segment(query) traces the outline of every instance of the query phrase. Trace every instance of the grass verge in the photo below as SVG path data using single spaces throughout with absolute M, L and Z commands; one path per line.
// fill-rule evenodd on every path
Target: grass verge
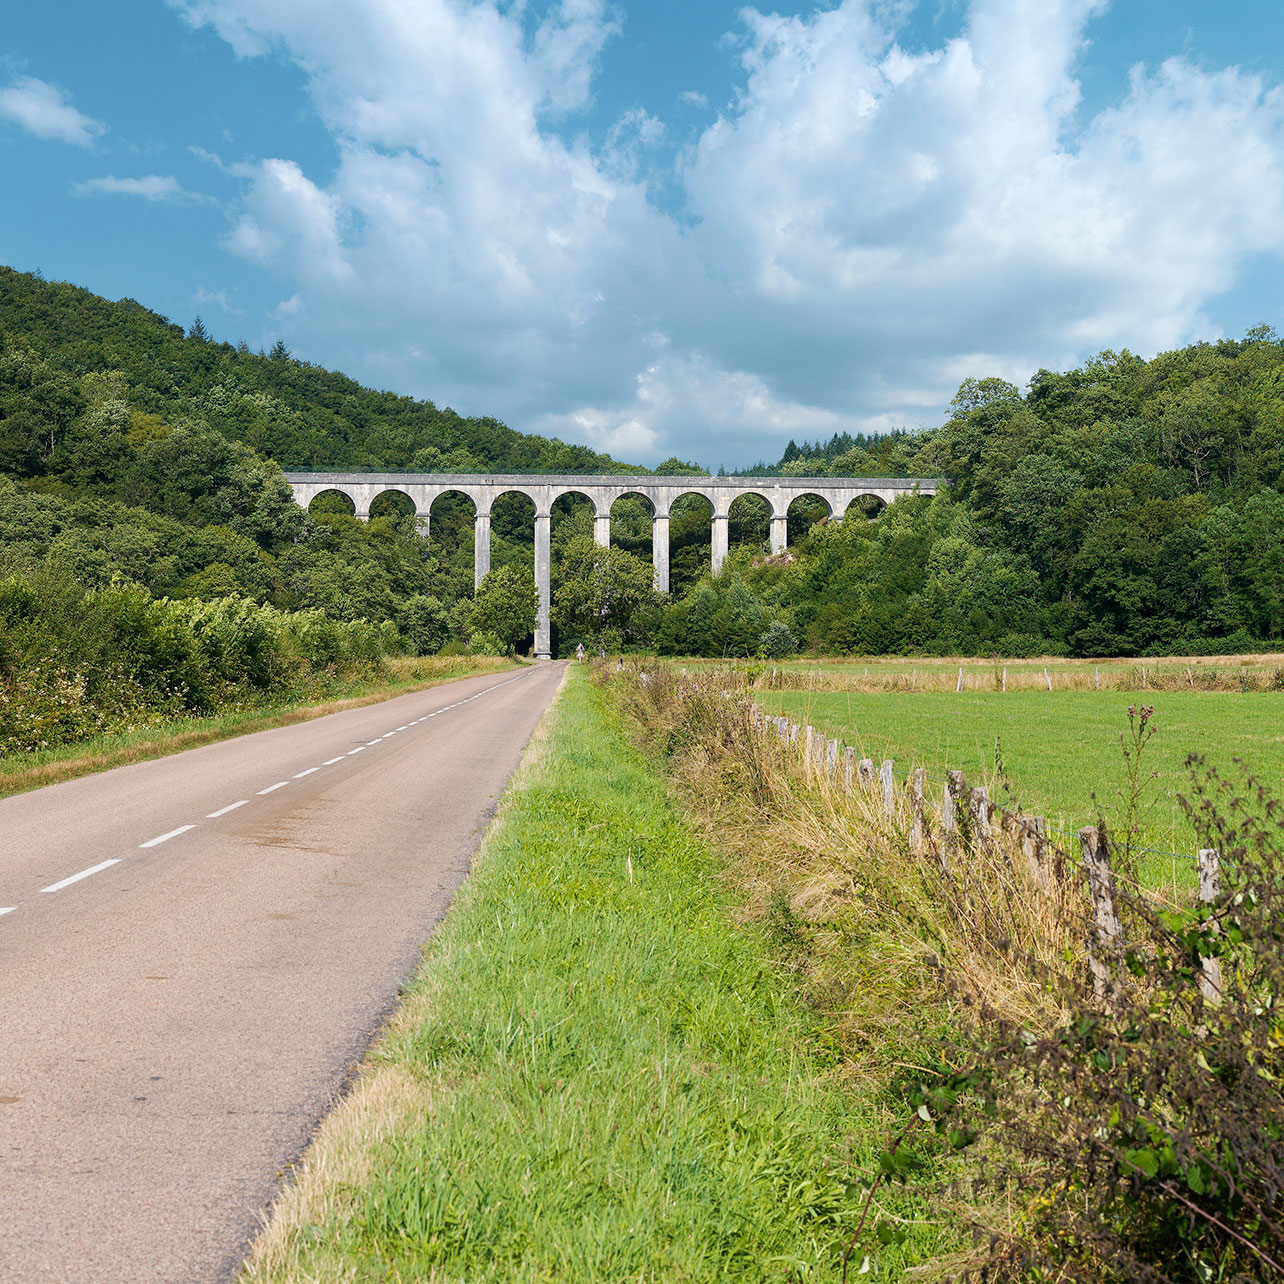
M 858 1175 L 879 1150 L 886 1121 L 877 1103 L 844 1089 L 842 1061 L 758 934 L 735 926 L 716 858 L 677 818 L 656 770 L 626 740 L 583 671 L 573 669 L 561 699 L 545 717 L 455 906 L 427 949 L 426 962 L 349 1096 L 328 1118 L 243 1271 L 243 1284 L 289 1281 L 443 1281 L 834 1280 L 859 1213 Z M 911 1228 L 913 1240 L 887 1257 L 886 1267 L 923 1248 L 932 1230 Z
M 0 798 L 104 770 L 162 756 L 245 734 L 304 721 L 474 675 L 510 669 L 514 662 L 499 657 L 406 657 L 386 661 L 386 672 L 377 678 L 344 683 L 327 699 L 279 699 L 273 703 L 204 716 L 181 718 L 114 735 L 98 737 L 42 751 L 19 754 L 0 759 Z

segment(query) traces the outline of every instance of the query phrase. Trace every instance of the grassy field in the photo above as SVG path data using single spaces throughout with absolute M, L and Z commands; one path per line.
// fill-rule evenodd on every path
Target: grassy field
M 1187 753 L 1198 752 L 1225 773 L 1233 772 L 1238 757 L 1269 787 L 1284 796 L 1284 692 L 1207 692 L 1172 690 L 1129 693 L 1110 690 L 1013 690 L 1003 693 L 992 691 L 941 692 L 775 691 L 761 693 L 760 703 L 771 712 L 789 714 L 795 721 L 813 724 L 877 761 L 890 757 L 904 770 L 921 765 L 938 777 L 947 769 L 962 769 L 972 781 L 988 783 L 1006 807 L 1047 815 L 1049 823 L 1069 832 L 1094 820 L 1098 807 L 1110 822 L 1119 823 L 1128 784 L 1119 733 L 1127 731 L 1129 704 L 1153 705 L 1155 734 L 1142 759 L 1148 783 L 1141 818 L 1143 845 L 1192 857 L 1195 839 L 1176 798 L 1191 780 L 1184 764 Z M 1147 859 L 1152 869 L 1178 866 L 1175 857 Z
M 852 1183 L 877 1150 L 887 1122 L 875 1104 L 840 1090 L 841 1061 L 755 931 L 734 925 L 716 857 L 676 817 L 659 774 L 623 737 L 585 673 L 573 667 L 563 696 L 544 721 L 453 910 L 435 936 L 402 1008 L 345 1101 L 330 1115 L 245 1269 L 242 1284 L 293 1281 L 557 1281 L 562 1284 L 668 1280 L 833 1280 L 860 1209 Z M 881 1278 L 897 1274 L 898 1256 L 931 1246 L 930 1226 L 884 1256 Z
M 429 657 L 395 657 L 386 660 L 384 676 L 346 683 L 324 701 L 282 699 L 270 705 L 247 707 L 201 717 L 186 717 L 109 736 L 101 736 L 42 751 L 0 757 L 0 798 L 114 767 L 158 757 L 256 731 L 294 723 L 477 674 L 512 669 L 514 662 L 504 658 L 480 656 Z

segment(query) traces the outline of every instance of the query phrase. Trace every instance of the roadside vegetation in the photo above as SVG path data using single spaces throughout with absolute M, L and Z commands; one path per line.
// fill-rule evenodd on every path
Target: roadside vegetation
M 654 764 L 627 743 L 600 690 L 574 667 L 561 699 L 547 715 L 451 913 L 436 934 L 390 1028 L 370 1055 L 349 1097 L 329 1116 L 244 1270 L 242 1281 L 439 1281 L 836 1280 L 860 1216 L 865 1181 L 896 1109 L 879 1077 L 851 1068 L 779 963 L 780 933 L 769 925 L 736 925 L 741 888 L 718 848 L 697 841 L 675 813 Z M 939 1232 L 918 1220 L 913 1201 L 895 1193 L 883 1203 L 905 1242 L 885 1250 L 886 1268 L 934 1250 Z
M 342 680 L 331 676 L 321 687 L 281 691 L 209 713 L 156 720 L 116 732 L 92 735 L 68 744 L 0 755 L 0 797 L 143 760 L 163 756 L 228 738 L 307 720 L 474 675 L 509 670 L 516 662 L 508 657 L 462 655 L 422 657 L 388 656 L 375 668 L 355 673 Z
M 886 1198 L 904 1182 L 953 1235 L 919 1257 L 912 1278 L 1207 1284 L 1284 1279 L 1284 1047 L 1277 1010 L 1284 979 L 1284 814 L 1261 779 L 1239 771 L 1223 777 L 1195 757 L 1188 764 L 1184 803 L 1199 846 L 1210 851 L 1197 897 L 1193 879 L 1159 893 L 1143 887 L 1125 841 L 1103 823 L 1088 829 L 1085 842 L 1038 842 L 1001 811 L 983 829 L 963 802 L 955 833 L 945 832 L 933 807 L 917 826 L 905 787 L 896 787 L 889 814 L 882 793 L 821 769 L 754 713 L 747 686 L 725 674 L 649 667 L 645 682 L 628 668 L 607 675 L 614 705 L 629 714 L 636 735 L 664 759 L 683 812 L 727 857 L 748 890 L 747 918 L 773 924 L 781 958 L 837 1047 L 867 1082 L 896 1083 L 907 1100 L 870 1175 L 849 1261 L 876 1278 L 899 1278 L 900 1265 L 885 1249 L 904 1229 Z M 1134 788 L 1150 767 L 1152 710 L 1138 704 L 1125 713 L 1118 776 Z M 1085 878 L 1090 843 L 1095 874 Z

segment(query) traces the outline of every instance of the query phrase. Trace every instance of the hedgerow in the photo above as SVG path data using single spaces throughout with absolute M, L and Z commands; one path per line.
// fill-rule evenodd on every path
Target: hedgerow
M 321 694 L 336 681 L 379 668 L 385 656 L 402 648 L 392 625 L 335 621 L 320 610 L 282 611 L 235 595 L 211 601 L 158 599 L 140 585 L 122 581 L 95 590 L 55 573 L 35 571 L 0 579 L 0 755 L 49 748 L 95 735 L 131 730 L 189 713 L 211 713 L 236 705 L 251 705 L 286 693 Z

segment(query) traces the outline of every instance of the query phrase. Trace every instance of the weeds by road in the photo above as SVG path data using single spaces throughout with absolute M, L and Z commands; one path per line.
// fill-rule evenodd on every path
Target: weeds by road
M 874 1093 L 852 1092 L 836 1050 L 773 957 L 768 938 L 733 922 L 720 858 L 678 821 L 657 771 L 626 740 L 582 670 L 573 670 L 562 699 L 546 718 L 454 909 L 427 950 L 427 961 L 349 1098 L 331 1115 L 246 1268 L 242 1284 L 288 1281 L 556 1281 L 572 1284 L 646 1280 L 835 1280 L 859 1212 L 862 1178 L 877 1155 L 888 1118 Z M 886 1269 L 931 1247 L 934 1230 L 907 1222 L 910 1244 L 889 1250 Z
M 431 657 L 390 657 L 383 661 L 384 672 L 375 678 L 358 677 L 333 684 L 329 698 L 318 703 L 314 695 L 279 699 L 265 706 L 257 703 L 217 714 L 185 717 L 127 732 L 93 738 L 48 750 L 0 757 L 0 798 L 100 771 L 174 753 L 245 734 L 304 721 L 474 675 L 511 669 L 512 660 L 482 656 Z

